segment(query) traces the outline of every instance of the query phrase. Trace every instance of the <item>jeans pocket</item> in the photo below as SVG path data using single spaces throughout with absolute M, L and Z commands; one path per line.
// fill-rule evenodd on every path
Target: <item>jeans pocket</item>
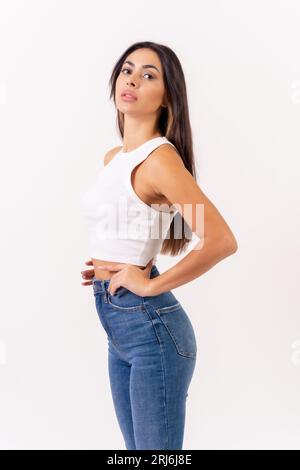
M 155 309 L 155 310 L 168 332 L 173 341 L 178 353 L 183 356 L 196 359 L 197 353 L 197 344 L 193 326 L 188 316 L 180 302 L 172 305 Z
M 124 313 L 128 312 L 128 313 L 132 312 L 143 311 L 145 310 L 144 305 L 143 298 L 135 294 L 129 290 L 121 286 L 115 293 L 114 295 L 108 292 L 108 304 L 116 309 L 124 312 Z

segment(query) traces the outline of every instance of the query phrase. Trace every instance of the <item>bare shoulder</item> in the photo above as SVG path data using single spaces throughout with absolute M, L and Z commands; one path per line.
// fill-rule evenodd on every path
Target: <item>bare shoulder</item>
M 177 192 L 186 186 L 187 180 L 190 185 L 192 176 L 185 166 L 182 158 L 176 147 L 167 143 L 160 146 L 151 153 L 147 159 L 147 179 L 153 190 L 157 194 L 165 196 L 169 201 L 173 200 L 168 197 L 168 195 L 174 198 L 174 190 L 177 198 L 178 196 Z
M 152 152 L 149 156 L 146 161 L 147 167 L 147 171 L 154 174 L 161 171 L 175 170 L 176 169 L 180 170 L 185 168 L 184 163 L 177 149 L 172 145 L 167 143 L 161 145 Z
M 114 157 L 122 148 L 122 146 L 117 146 L 112 148 L 107 151 L 103 158 L 104 165 L 106 166 Z

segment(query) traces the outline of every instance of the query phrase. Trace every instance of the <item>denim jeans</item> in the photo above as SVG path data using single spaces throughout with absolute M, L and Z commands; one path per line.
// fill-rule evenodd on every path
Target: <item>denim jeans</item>
M 125 442 L 126 449 L 182 449 L 183 442 L 188 391 L 196 363 L 197 345 L 194 330 L 190 320 L 183 307 L 171 291 L 153 296 L 142 297 L 123 287 L 118 288 L 113 296 L 107 290 L 110 280 L 98 280 L 93 277 L 93 290 L 97 312 L 108 339 L 108 365 L 111 393 L 118 423 Z M 160 274 L 155 264 L 150 271 L 150 279 Z

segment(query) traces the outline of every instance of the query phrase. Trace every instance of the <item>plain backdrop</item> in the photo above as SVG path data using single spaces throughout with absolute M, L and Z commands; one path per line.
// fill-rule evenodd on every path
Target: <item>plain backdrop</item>
M 87 0 L 0 0 L 0 173 L 1 203 L 0 404 L 0 448 L 5 449 L 126 449 L 117 423 L 109 387 L 106 336 L 97 316 L 91 287 L 82 286 L 81 271 L 90 257 L 79 198 L 94 180 L 105 151 L 121 143 L 116 124 L 116 110 L 109 98 L 109 77 L 115 62 L 129 45 L 137 41 L 149 40 L 169 45 L 179 57 L 185 74 L 199 184 L 229 224 L 239 243 L 238 251 L 195 280 L 173 290 L 187 311 L 195 329 L 198 345 L 198 358 L 188 397 L 184 449 L 287 449 L 300 447 L 300 318 L 299 284 L 300 272 L 299 225 L 300 21 L 300 3 L 292 0 L 157 1 L 107 2 Z M 159 255 L 157 266 L 161 273 L 182 259 Z

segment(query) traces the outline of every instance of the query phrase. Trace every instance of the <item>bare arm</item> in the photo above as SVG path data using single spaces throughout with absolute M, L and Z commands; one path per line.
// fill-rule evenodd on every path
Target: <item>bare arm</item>
M 147 166 L 147 173 L 156 193 L 164 195 L 171 203 L 175 205 L 187 224 L 200 240 L 186 256 L 171 268 L 149 281 L 149 295 L 157 295 L 182 285 L 202 275 L 223 259 L 235 253 L 238 248 L 237 242 L 230 228 L 218 210 L 203 192 L 189 171 L 185 168 L 181 158 L 174 149 L 166 149 L 161 151 L 160 155 L 150 160 Z M 203 220 L 199 220 L 199 207 L 202 208 Z

